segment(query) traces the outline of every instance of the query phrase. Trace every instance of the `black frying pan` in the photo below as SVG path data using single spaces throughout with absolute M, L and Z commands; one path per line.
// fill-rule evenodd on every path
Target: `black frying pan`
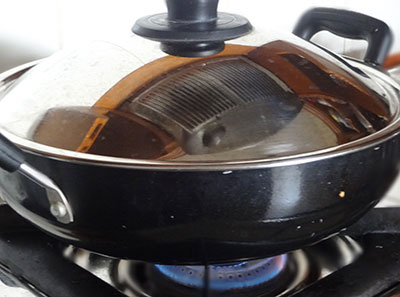
M 2 195 L 17 212 L 45 231 L 72 244 L 100 253 L 121 258 L 129 258 L 167 264 L 195 264 L 207 262 L 224 262 L 275 255 L 318 241 L 350 225 L 380 200 L 398 173 L 399 147 L 398 130 L 392 130 L 384 137 L 372 143 L 333 154 L 290 159 L 280 162 L 256 163 L 244 166 L 231 165 L 210 167 L 170 167 L 158 168 L 78 161 L 40 154 L 28 149 L 22 151 L 4 137 L 0 136 L 0 166 L 7 171 L 0 171 L 0 183 L 2 187 Z M 330 30 L 341 35 L 348 35 L 346 30 L 341 27 Z M 330 29 L 336 22 L 324 22 L 323 29 Z M 362 30 L 363 34 L 357 31 L 357 36 L 371 36 Z M 377 57 L 387 50 L 384 46 Z M 353 23 L 353 15 L 346 20 Z M 345 20 L 343 13 L 338 16 Z

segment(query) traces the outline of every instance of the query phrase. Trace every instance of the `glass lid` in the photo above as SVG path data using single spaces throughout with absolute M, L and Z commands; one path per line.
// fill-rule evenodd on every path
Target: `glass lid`
M 56 147 L 58 155 L 69 152 L 141 160 L 204 162 L 255 160 L 285 157 L 337 147 L 366 138 L 389 125 L 397 113 L 397 98 L 393 98 L 376 79 L 332 54 L 294 36 L 273 38 L 273 33 L 266 38 L 256 33 L 226 46 L 222 52 L 211 57 L 187 58 L 166 55 L 159 50 L 158 44 L 135 37 L 120 43 L 94 42 L 79 50 L 59 54 L 38 63 L 0 93 L 0 127 L 18 138 L 28 139 L 36 151 L 46 153 Z

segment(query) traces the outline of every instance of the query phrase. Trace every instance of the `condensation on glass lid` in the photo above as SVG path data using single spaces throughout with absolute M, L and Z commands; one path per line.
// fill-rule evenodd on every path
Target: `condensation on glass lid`
M 217 161 L 263 159 L 271 157 L 279 157 L 315 151 L 350 142 L 372 134 L 387 126 L 392 117 L 387 101 L 372 91 L 357 79 L 356 75 L 344 70 L 333 62 L 291 43 L 276 40 L 258 48 L 230 44 L 223 53 L 210 58 L 192 59 L 167 56 L 139 68 L 114 85 L 90 107 L 68 106 L 54 107 L 41 114 L 30 129 L 29 139 L 42 144 L 77 152 L 134 159 L 184 161 Z

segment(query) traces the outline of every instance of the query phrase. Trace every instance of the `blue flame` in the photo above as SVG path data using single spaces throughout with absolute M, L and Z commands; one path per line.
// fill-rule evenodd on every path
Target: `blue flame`
M 287 262 L 287 255 L 282 255 L 276 257 L 227 265 L 211 265 L 209 268 L 209 286 L 211 290 L 222 291 L 222 290 L 243 289 L 257 286 L 266 283 L 276 277 L 284 268 Z M 164 275 L 170 279 L 181 285 L 197 288 L 203 287 L 204 281 L 204 274 L 205 270 L 204 266 L 183 266 L 161 265 L 154 266 Z

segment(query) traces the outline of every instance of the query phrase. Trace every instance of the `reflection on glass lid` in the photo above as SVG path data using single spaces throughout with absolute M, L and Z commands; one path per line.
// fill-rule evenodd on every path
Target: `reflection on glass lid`
M 386 98 L 373 91 L 360 81 L 355 72 L 297 45 L 284 41 L 274 41 L 259 47 L 228 45 L 222 53 L 209 58 L 183 58 L 167 56 L 137 68 L 137 61 L 127 62 L 126 75 L 122 80 L 116 81 L 99 95 L 94 104 L 83 106 L 77 104 L 53 106 L 35 115 L 35 120 L 26 127 L 24 137 L 38 143 L 67 150 L 98 155 L 137 159 L 169 161 L 217 161 L 263 159 L 271 157 L 279 157 L 320 150 L 357 140 L 381 130 L 389 124 L 393 116 Z M 13 133 L 13 123 L 3 124 L 6 128 Z M 13 89 L 5 97 L 12 95 Z

